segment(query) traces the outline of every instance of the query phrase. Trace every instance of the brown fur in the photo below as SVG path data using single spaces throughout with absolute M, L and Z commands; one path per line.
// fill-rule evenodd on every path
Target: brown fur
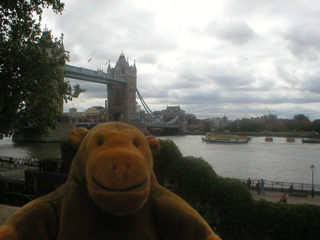
M 113 239 L 195 239 L 212 240 L 219 239 L 200 215 L 178 196 L 158 184 L 152 169 L 153 165 L 152 154 L 156 154 L 159 150 L 159 142 L 152 137 L 146 137 L 138 130 L 130 125 L 122 123 L 108 123 L 98 125 L 90 131 L 83 129 L 76 129 L 70 135 L 70 141 L 79 148 L 72 165 L 67 182 L 54 192 L 33 201 L 26 205 L 9 219 L 4 224 L 0 229 L 0 239 Z

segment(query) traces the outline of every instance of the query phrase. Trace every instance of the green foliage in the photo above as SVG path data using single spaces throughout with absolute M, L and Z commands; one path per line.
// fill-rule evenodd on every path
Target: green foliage
M 210 132 L 211 131 L 211 127 L 209 123 L 206 122 L 204 125 L 202 130 L 204 131 L 202 132 Z
M 215 180 L 211 189 L 211 196 L 210 203 L 212 207 L 212 215 L 214 217 L 211 221 L 221 235 L 223 239 L 244 239 L 242 238 L 245 234 L 245 230 L 250 227 L 246 219 L 248 214 L 252 208 L 253 204 L 253 199 L 248 189 L 245 184 L 238 180 L 234 179 L 218 177 Z
M 73 92 L 68 81 L 64 83 L 64 77 L 63 66 L 68 57 L 65 53 L 61 43 L 58 39 L 53 40 L 49 32 L 45 32 L 41 38 L 40 21 L 41 21 L 42 9 L 51 7 L 54 12 L 59 13 L 63 10 L 64 4 L 58 0 L 38 1 L 30 0 L 15 1 L 3 0 L 0 5 L 0 80 L 0 137 L 11 135 L 13 127 L 20 128 L 32 125 L 41 133 L 46 133 L 48 128 L 56 126 L 57 119 L 61 112 L 61 108 L 63 99 L 72 101 L 72 97 L 77 97 L 81 90 L 78 85 Z
M 294 115 L 294 120 L 298 122 L 302 121 L 305 117 L 306 118 L 308 119 L 308 117 L 303 114 L 298 114 Z
M 252 227 L 247 229 L 247 232 L 251 239 L 273 239 L 277 240 L 294 239 L 320 239 L 320 233 L 319 229 L 320 219 L 320 210 L 319 206 L 314 206 L 306 204 L 293 205 L 268 202 L 264 200 L 255 201 L 252 211 L 248 211 L 249 216 L 248 222 Z
M 61 150 L 61 157 L 64 165 L 64 173 L 69 173 L 70 168 L 72 164 L 74 158 L 77 152 L 77 149 L 72 146 L 70 142 L 71 141 L 64 141 L 66 142 L 62 142 L 60 146 Z
M 157 156 L 154 157 L 154 170 L 156 174 L 158 180 L 160 184 L 164 183 L 165 176 L 171 177 L 175 168 L 174 166 L 179 164 L 178 163 L 182 160 L 182 155 L 179 149 L 173 141 L 168 139 L 167 140 L 163 140 L 159 139 L 160 147 L 160 151 Z
M 249 132 L 257 132 L 262 131 L 264 127 L 261 123 L 254 121 L 251 119 L 244 118 L 240 120 L 236 120 L 230 123 L 226 128 L 227 129 L 231 131 Z
M 210 164 L 209 164 L 201 158 L 191 157 L 193 156 L 188 156 L 183 158 L 182 162 L 179 162 L 179 166 L 175 169 L 173 178 L 176 182 L 178 184 L 177 193 L 184 198 L 188 199 L 189 203 L 195 204 L 199 201 L 206 201 L 210 198 L 210 194 L 212 189 L 212 185 L 215 180 L 216 176 L 217 176 L 215 172 L 212 168 Z
M 313 121 L 312 125 L 312 129 L 317 132 L 319 133 L 320 131 L 320 120 L 318 119 L 317 119 Z

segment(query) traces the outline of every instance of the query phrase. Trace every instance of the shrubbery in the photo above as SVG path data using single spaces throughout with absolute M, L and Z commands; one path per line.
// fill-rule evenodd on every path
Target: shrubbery
M 175 186 L 174 191 L 192 205 L 208 222 L 219 234 L 224 240 L 243 239 L 249 240 L 266 239 L 278 240 L 287 239 L 320 239 L 320 207 L 304 204 L 297 205 L 274 203 L 263 200 L 254 201 L 246 185 L 239 180 L 219 177 L 208 163 L 201 158 L 189 157 L 183 157 L 177 146 L 170 140 L 159 140 L 161 147 L 160 154 L 154 158 L 154 170 L 160 184 L 163 184 L 166 178 Z

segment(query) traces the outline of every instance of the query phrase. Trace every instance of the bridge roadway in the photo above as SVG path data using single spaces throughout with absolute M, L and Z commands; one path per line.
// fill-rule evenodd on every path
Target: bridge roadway
M 108 74 L 98 70 L 97 71 L 75 66 L 69 65 L 65 65 L 64 67 L 65 73 L 65 77 L 67 78 L 71 78 L 81 80 L 98 83 L 104 84 L 108 84 L 121 83 L 127 84 L 127 81 L 122 79 L 114 78 Z

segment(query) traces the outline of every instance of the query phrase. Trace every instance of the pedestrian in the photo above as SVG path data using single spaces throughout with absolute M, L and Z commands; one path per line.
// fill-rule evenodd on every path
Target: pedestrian
M 247 180 L 247 185 L 250 190 L 251 187 L 251 181 L 250 176 Z
M 260 193 L 261 187 L 260 180 L 258 180 L 258 183 L 256 185 L 256 190 L 259 195 Z
M 289 192 L 290 192 L 294 189 L 293 184 L 291 184 L 289 188 Z
M 262 178 L 261 181 L 261 192 L 260 190 L 261 194 L 264 194 L 265 193 L 264 188 L 265 182 Z
M 286 192 L 281 196 L 280 201 L 281 202 L 286 204 L 288 199 L 287 193 Z

